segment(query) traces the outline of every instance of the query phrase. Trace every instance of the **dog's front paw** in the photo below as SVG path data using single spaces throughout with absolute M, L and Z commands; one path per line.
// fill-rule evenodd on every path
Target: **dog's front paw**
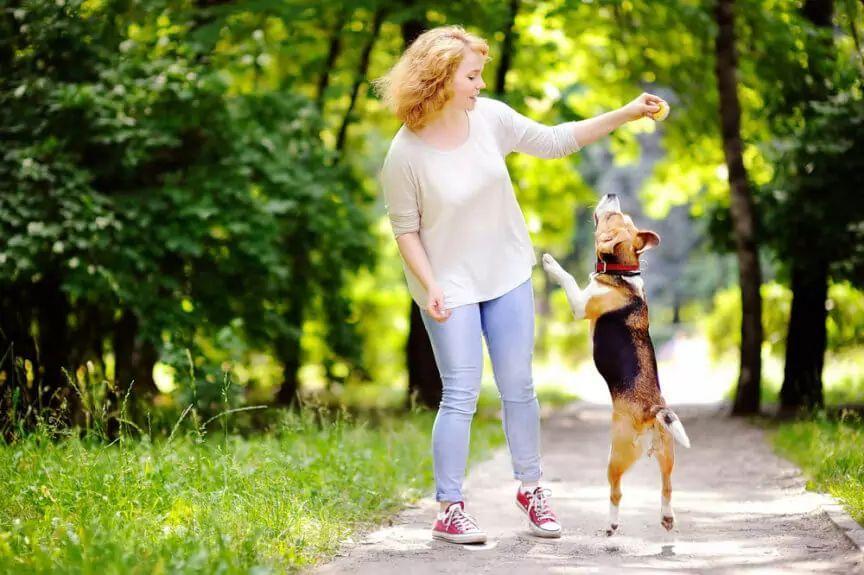
M 560 284 L 566 276 L 566 273 L 560 265 L 550 254 L 547 253 L 542 256 L 542 261 L 544 269 L 548 274 Z
M 606 535 L 610 537 L 616 532 L 619 526 L 617 523 L 612 523 L 606 530 Z

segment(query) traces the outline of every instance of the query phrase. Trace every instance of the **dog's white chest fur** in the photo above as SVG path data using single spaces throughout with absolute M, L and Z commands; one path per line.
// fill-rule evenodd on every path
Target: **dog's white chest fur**
M 626 282 L 632 286 L 641 299 L 645 299 L 644 290 L 644 284 L 643 280 L 640 276 L 636 276 L 628 277 L 624 276 L 623 278 Z

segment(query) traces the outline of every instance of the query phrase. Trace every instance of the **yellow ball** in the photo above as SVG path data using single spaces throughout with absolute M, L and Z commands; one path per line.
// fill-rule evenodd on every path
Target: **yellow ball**
M 659 105 L 661 109 L 650 116 L 656 121 L 661 121 L 665 120 L 668 115 L 669 115 L 670 109 L 669 105 L 665 101 L 661 101 Z

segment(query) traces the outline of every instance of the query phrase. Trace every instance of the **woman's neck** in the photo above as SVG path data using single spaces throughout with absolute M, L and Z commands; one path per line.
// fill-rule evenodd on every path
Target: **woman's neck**
M 423 131 L 430 131 L 438 133 L 444 132 L 446 133 L 461 132 L 464 128 L 467 122 L 467 115 L 465 110 L 449 106 L 446 106 L 431 117 L 429 121 L 423 129 Z

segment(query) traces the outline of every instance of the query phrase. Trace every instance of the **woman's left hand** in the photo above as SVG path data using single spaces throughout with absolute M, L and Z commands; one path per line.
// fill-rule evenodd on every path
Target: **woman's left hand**
M 644 117 L 649 117 L 660 110 L 660 103 L 665 101 L 662 98 L 648 93 L 644 93 L 627 104 L 622 109 L 626 114 L 627 121 L 633 121 L 638 120 Z

